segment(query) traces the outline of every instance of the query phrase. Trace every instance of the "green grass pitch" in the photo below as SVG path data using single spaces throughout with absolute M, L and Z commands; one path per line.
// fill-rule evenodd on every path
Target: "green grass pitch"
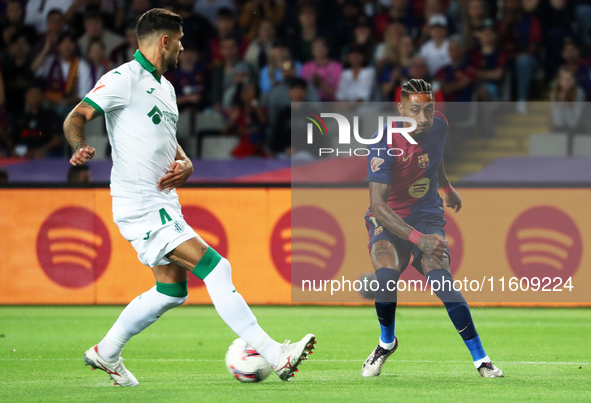
M 123 308 L 114 306 L 98 307 L 0 307 L 0 402 L 40 401 L 101 401 L 105 402 L 132 401 L 293 401 L 307 402 L 322 401 L 507 401 L 591 401 L 591 309 L 541 309 L 473 308 L 473 315 L 487 353 L 507 376 L 501 379 L 483 379 L 474 368 L 467 350 L 451 324 L 443 307 L 423 308 L 398 307 L 396 333 L 400 341 L 399 349 L 388 361 L 381 376 L 367 379 L 360 377 L 361 364 L 377 343 L 379 327 L 372 307 L 253 307 L 259 322 L 271 336 L 281 342 L 287 337 L 298 339 L 308 332 L 317 334 L 318 347 L 308 361 L 304 362 L 292 382 L 282 382 L 274 374 L 260 384 L 240 384 L 227 373 L 223 360 L 226 349 L 236 337 L 210 306 L 176 308 L 130 342 L 124 352 L 125 364 L 138 378 L 141 386 L 134 388 L 115 387 L 104 372 L 85 367 L 81 358 L 84 350 L 99 341 Z

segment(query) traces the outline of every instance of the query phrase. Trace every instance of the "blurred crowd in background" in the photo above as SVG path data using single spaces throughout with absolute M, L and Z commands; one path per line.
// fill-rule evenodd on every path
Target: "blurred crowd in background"
M 134 30 L 137 18 L 152 7 L 163 7 L 181 15 L 184 21 L 183 49 L 177 70 L 165 75 L 175 87 L 183 125 L 178 138 L 208 136 L 235 137 L 239 140 L 230 153 L 235 158 L 254 156 L 277 158 L 290 156 L 290 102 L 375 101 L 393 102 L 399 99 L 401 83 L 411 78 L 423 78 L 433 83 L 437 102 L 514 101 L 515 113 L 527 113 L 528 100 L 580 102 L 591 100 L 591 65 L 587 62 L 591 45 L 591 0 L 241 0 L 0 0 L 0 157 L 46 158 L 70 156 L 62 134 L 62 120 L 105 72 L 132 59 L 138 46 Z M 187 148 L 188 155 L 206 158 L 197 146 Z

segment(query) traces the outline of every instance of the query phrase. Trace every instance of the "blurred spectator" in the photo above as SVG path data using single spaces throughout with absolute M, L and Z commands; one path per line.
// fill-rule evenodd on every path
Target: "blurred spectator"
M 337 101 L 365 102 L 370 100 L 375 86 L 375 70 L 371 67 L 364 67 L 364 59 L 365 51 L 360 47 L 356 46 L 352 46 L 348 58 L 350 67 L 344 70 L 341 76 L 338 87 L 336 97 Z
M 83 56 L 88 57 L 88 52 L 90 41 L 94 39 L 100 39 L 105 46 L 105 53 L 108 55 L 125 41 L 121 36 L 112 32 L 104 27 L 101 15 L 97 12 L 88 12 L 84 18 L 84 27 L 85 31 L 81 38 L 78 40 L 78 44 L 81 50 Z
M 242 6 L 242 10 L 239 19 L 239 25 L 244 31 L 248 40 L 252 40 L 259 37 L 261 22 L 267 20 L 273 25 L 278 25 L 281 21 L 284 15 L 285 9 L 285 5 L 283 1 L 277 0 L 249 0 Z
M 206 104 L 205 93 L 206 95 L 205 87 L 207 80 L 207 72 L 205 64 L 200 60 L 201 55 L 196 45 L 188 41 L 184 46 L 184 51 L 180 54 L 178 68 L 172 72 L 167 73 L 167 77 L 174 86 L 177 98 L 177 104 L 181 112 L 196 112 L 202 110 Z
M 422 28 L 418 40 L 421 45 L 433 38 L 432 37 L 431 30 L 432 27 L 430 23 L 432 18 L 436 16 L 441 16 L 445 19 L 445 23 L 441 22 L 439 23 L 446 28 L 446 33 L 453 33 L 454 31 L 452 26 L 450 30 L 449 21 L 447 17 L 446 12 L 442 3 L 441 0 L 426 0 L 424 4 L 424 8 L 422 10 Z M 419 4 L 413 3 L 413 6 L 417 6 L 418 9 Z
M 274 86 L 283 81 L 283 76 L 282 72 L 284 64 L 290 62 L 296 67 L 296 74 L 299 78 L 301 75 L 302 67 L 300 62 L 292 60 L 290 52 L 283 40 L 276 39 L 273 44 L 271 55 L 267 65 L 261 69 L 259 80 L 259 86 L 263 95 L 269 92 Z
M 176 11 L 183 19 L 183 26 L 184 38 L 188 39 L 194 43 L 199 45 L 204 44 L 215 34 L 214 29 L 208 20 L 200 15 L 198 15 L 193 12 L 195 0 L 177 0 L 176 5 Z
M 135 22 L 131 21 L 126 24 L 125 31 L 125 39 L 123 43 L 118 47 L 110 54 L 110 58 L 113 66 L 118 66 L 127 62 L 133 60 L 133 56 L 135 52 L 139 47 L 135 30 Z
M 290 106 L 291 99 L 290 96 L 290 84 L 294 79 L 298 78 L 295 67 L 291 62 L 284 63 L 282 74 L 285 80 L 273 87 L 264 99 L 268 112 L 268 119 L 269 123 L 268 127 L 273 128 L 277 123 L 278 116 L 281 110 Z M 311 83 L 306 83 L 307 87 L 306 91 L 305 102 L 319 102 L 320 100 L 318 93 Z
M 31 58 L 30 47 L 24 32 L 18 32 L 11 37 L 7 51 L 2 59 L 2 74 L 4 79 L 6 99 L 11 101 L 6 103 L 6 112 L 13 113 L 17 113 L 21 112 L 24 105 L 24 94 L 27 87 L 34 77 L 31 67 Z
M 376 32 L 376 37 L 380 40 L 384 38 L 387 27 L 391 21 L 399 21 L 405 25 L 406 32 L 412 36 L 416 34 L 416 23 L 412 3 L 408 0 L 392 0 L 389 8 L 385 11 L 375 16 L 374 20 L 374 24 Z
M 306 102 L 306 97 L 308 85 L 302 78 L 293 78 L 287 81 L 289 86 L 288 97 L 288 102 L 279 109 L 271 127 L 271 134 L 269 142 L 269 147 L 272 153 L 278 157 L 286 157 L 292 155 L 291 140 L 292 133 L 291 116 L 292 109 L 291 102 L 297 103 Z
M 314 42 L 312 48 L 314 59 L 304 64 L 302 71 L 302 78 L 313 84 L 318 92 L 321 101 L 331 102 L 336 100 L 335 96 L 343 69 L 339 62 L 328 59 L 328 45 L 325 38 L 319 37 Z
M 564 39 L 568 37 L 573 37 L 572 25 L 573 17 L 572 13 L 567 4 L 567 0 L 549 0 L 546 2 L 542 2 L 542 7 L 540 7 L 540 22 L 543 28 L 544 46 L 546 55 L 545 60 L 545 74 L 547 78 L 554 77 L 560 64 L 560 59 L 558 56 L 562 50 Z
M 318 17 L 316 7 L 311 3 L 302 3 L 298 13 L 298 24 L 295 31 L 290 39 L 290 44 L 291 52 L 294 58 L 303 62 L 310 61 L 313 57 L 311 48 L 313 42 L 317 37 L 322 36 L 328 37 L 329 32 L 325 32 L 318 25 L 317 17 Z
M 26 36 L 29 43 L 33 43 L 36 39 L 37 33 L 34 27 L 24 25 L 24 16 L 23 3 L 19 0 L 9 0 L 5 2 L 6 4 L 6 11 L 4 16 L 0 17 L 0 26 L 4 27 L 8 25 L 13 25 L 16 30 L 24 32 Z
M 90 83 L 94 84 L 107 72 L 111 70 L 111 65 L 109 60 L 106 55 L 106 51 L 104 43 L 99 38 L 95 38 L 90 41 L 88 49 L 88 60 L 90 67 Z
M 476 76 L 479 85 L 478 90 L 479 100 L 484 101 L 499 101 L 503 78 L 505 73 L 506 59 L 506 55 L 497 44 L 496 32 L 493 20 L 485 20 L 480 32 L 480 49 L 473 54 L 472 61 L 472 65 L 476 72 Z
M 74 39 L 71 35 L 66 33 L 61 36 L 58 41 L 58 55 L 47 55 L 47 53 L 42 53 L 37 56 L 33 62 L 33 68 L 37 76 L 46 79 L 46 98 L 53 108 L 60 116 L 65 117 L 72 107 L 80 101 L 92 88 L 93 84 L 90 80 L 90 67 L 87 62 L 75 54 L 76 46 Z
M 476 74 L 470 60 L 466 55 L 465 49 L 461 35 L 456 34 L 449 40 L 449 54 L 451 59 L 451 63 L 441 68 L 437 73 L 435 77 L 440 84 L 446 101 L 451 102 L 468 102 L 472 101 L 474 85 L 473 85 Z
M 349 46 L 356 46 L 364 51 L 364 59 L 367 64 L 374 65 L 374 57 L 376 45 L 373 38 L 371 26 L 368 19 L 364 16 L 358 18 L 357 24 L 354 26 L 352 42 Z M 346 59 L 349 53 L 349 47 L 347 47 L 344 54 Z
M 447 38 L 447 20 L 445 16 L 441 14 L 436 14 L 431 16 L 428 22 L 430 40 L 423 44 L 419 51 L 419 55 L 424 59 L 427 64 L 430 74 L 433 75 L 443 66 L 450 64 L 451 60 L 449 53 L 449 42 Z
M 540 69 L 539 57 L 540 55 L 540 47 L 542 40 L 542 29 L 539 21 L 533 13 L 538 1 L 524 0 L 524 4 L 527 8 L 522 8 L 514 2 L 506 2 L 504 9 L 504 15 L 503 19 L 499 25 L 499 31 L 502 42 L 508 55 L 515 55 L 515 75 L 517 98 L 516 109 L 518 113 L 527 113 L 527 106 L 526 102 L 528 98 L 531 81 L 536 71 Z
M 0 184 L 7 184 L 8 182 L 8 174 L 6 170 L 2 169 L 0 169 Z
M 569 39 L 565 39 L 562 51 L 562 58 L 564 62 L 562 66 L 563 67 L 571 72 L 574 76 L 578 86 L 582 88 L 585 91 L 587 100 L 591 100 L 591 66 L 581 58 L 580 50 L 576 43 Z
M 271 21 L 267 20 L 262 20 L 259 25 L 258 37 L 251 41 L 245 53 L 244 60 L 249 63 L 253 71 L 256 75 L 260 74 L 260 70 L 267 65 L 275 36 L 275 29 Z
M 125 17 L 125 21 L 137 21 L 140 17 L 144 13 L 152 8 L 152 0 L 132 0 L 130 7 L 128 0 L 126 3 L 127 7 L 127 11 Z
M 230 108 L 234 99 L 237 90 L 239 85 L 245 82 L 252 81 L 252 76 L 251 71 L 245 63 L 240 63 L 234 67 L 232 72 L 233 76 L 233 84 L 225 90 L 223 95 L 222 106 L 225 111 Z
M 91 182 L 91 172 L 88 165 L 86 165 L 70 166 L 68 173 L 67 180 L 67 184 L 86 184 Z
M 33 51 L 34 56 L 42 52 L 47 52 L 53 54 L 57 54 L 57 45 L 58 39 L 64 31 L 66 23 L 63 13 L 59 9 L 54 9 L 48 13 L 46 21 L 47 29 L 45 33 L 39 37 Z
M 383 65 L 385 59 L 394 57 L 398 54 L 403 38 L 407 37 L 407 32 L 402 20 L 392 20 L 387 27 L 384 36 L 384 40 L 376 46 L 374 57 L 376 66 L 379 70 Z
M 218 65 L 213 71 L 212 76 L 212 101 L 215 107 L 221 107 L 224 93 L 227 89 L 233 85 L 235 69 L 239 66 L 244 68 L 250 70 L 247 63 L 240 60 L 238 46 L 235 37 L 227 37 L 222 40 L 220 49 L 222 58 L 222 64 Z
M 485 22 L 489 15 L 487 8 L 487 5 L 484 0 L 469 0 L 467 10 L 463 17 L 460 32 L 462 34 L 464 43 L 467 51 L 473 51 L 478 45 L 478 39 Z
M 207 19 L 212 26 L 216 25 L 217 20 L 219 16 L 219 12 L 223 9 L 229 10 L 232 14 L 235 10 L 235 6 L 233 0 L 196 0 L 193 11 L 197 14 Z
M 12 115 L 9 120 L 9 131 L 13 148 L 13 155 L 21 157 L 39 158 L 48 157 L 62 157 L 62 119 L 50 109 L 44 107 L 43 103 L 44 99 L 43 88 L 40 83 L 34 83 L 25 91 L 25 104 L 24 113 Z
M 578 30 L 579 40 L 583 48 L 588 48 L 591 44 L 591 0 L 575 0 L 575 13 Z
M 265 130 L 267 119 L 265 110 L 260 106 L 259 99 L 259 91 L 257 85 L 251 82 L 246 82 L 239 84 L 229 112 L 229 120 L 223 131 L 224 134 L 238 133 L 240 142 L 232 152 L 232 156 L 239 158 L 258 156 L 266 157 L 266 153 L 264 149 L 265 135 Z
M 69 30 L 75 33 L 77 37 L 82 35 L 84 31 L 84 18 L 87 13 L 95 13 L 99 15 L 106 27 L 113 31 L 118 32 L 122 31 L 126 16 L 126 11 L 127 3 L 120 0 L 75 0 L 65 15 L 65 18 L 69 26 Z
M 29 0 L 26 5 L 25 20 L 25 24 L 34 28 L 38 34 L 44 34 L 47 30 L 47 16 L 52 10 L 56 9 L 61 11 L 62 15 L 66 15 L 73 4 L 73 0 Z
M 552 103 L 552 130 L 560 132 L 574 133 L 583 130 L 583 112 L 585 105 L 585 94 L 582 88 L 578 86 L 575 77 L 571 71 L 564 67 L 560 67 L 557 77 L 552 87 L 550 98 Z
M 215 27 L 216 25 L 216 34 L 209 40 L 210 61 L 214 67 L 221 63 L 223 58 L 221 48 L 221 44 L 224 39 L 229 37 L 233 37 L 238 47 L 238 58 L 242 57 L 248 45 L 247 41 L 243 40 L 239 32 L 236 28 L 236 21 L 233 11 L 228 8 L 223 8 L 218 11 Z

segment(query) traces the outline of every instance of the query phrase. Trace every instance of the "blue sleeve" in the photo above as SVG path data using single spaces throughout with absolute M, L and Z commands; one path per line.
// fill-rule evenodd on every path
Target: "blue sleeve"
M 368 169 L 367 182 L 375 182 L 390 185 L 392 184 L 392 172 L 394 168 L 395 161 L 395 157 L 388 155 L 387 151 L 389 150 L 385 135 L 383 140 L 369 148 L 370 151 L 367 157 L 368 161 Z

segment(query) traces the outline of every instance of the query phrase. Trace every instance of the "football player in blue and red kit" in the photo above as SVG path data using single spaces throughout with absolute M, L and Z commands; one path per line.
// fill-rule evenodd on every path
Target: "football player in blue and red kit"
M 375 294 L 375 305 L 381 329 L 379 344 L 362 365 L 362 377 L 379 376 L 386 359 L 398 348 L 398 341 L 395 335 L 395 315 L 397 300 L 396 283 L 413 255 L 413 266 L 425 276 L 432 289 L 444 304 L 451 320 L 471 353 L 475 366 L 482 377 L 503 377 L 503 372 L 492 364 L 483 348 L 471 316 L 470 310 L 461 292 L 454 288 L 450 268 L 449 250 L 445 236 L 445 226 L 443 201 L 437 191 L 441 186 L 445 194 L 445 204 L 458 212 L 462 206 L 460 197 L 448 181 L 444 168 L 443 161 L 448 123 L 444 115 L 436 111 L 432 87 L 427 81 L 413 78 L 402 86 L 401 99 L 398 108 L 401 115 L 416 120 L 417 127 L 410 135 L 418 144 L 412 144 L 400 133 L 393 133 L 390 145 L 385 134 L 368 156 L 368 177 L 370 196 L 370 207 L 365 217 L 366 224 L 370 239 L 369 246 L 371 260 L 379 286 Z M 403 122 L 395 124 L 410 126 Z

